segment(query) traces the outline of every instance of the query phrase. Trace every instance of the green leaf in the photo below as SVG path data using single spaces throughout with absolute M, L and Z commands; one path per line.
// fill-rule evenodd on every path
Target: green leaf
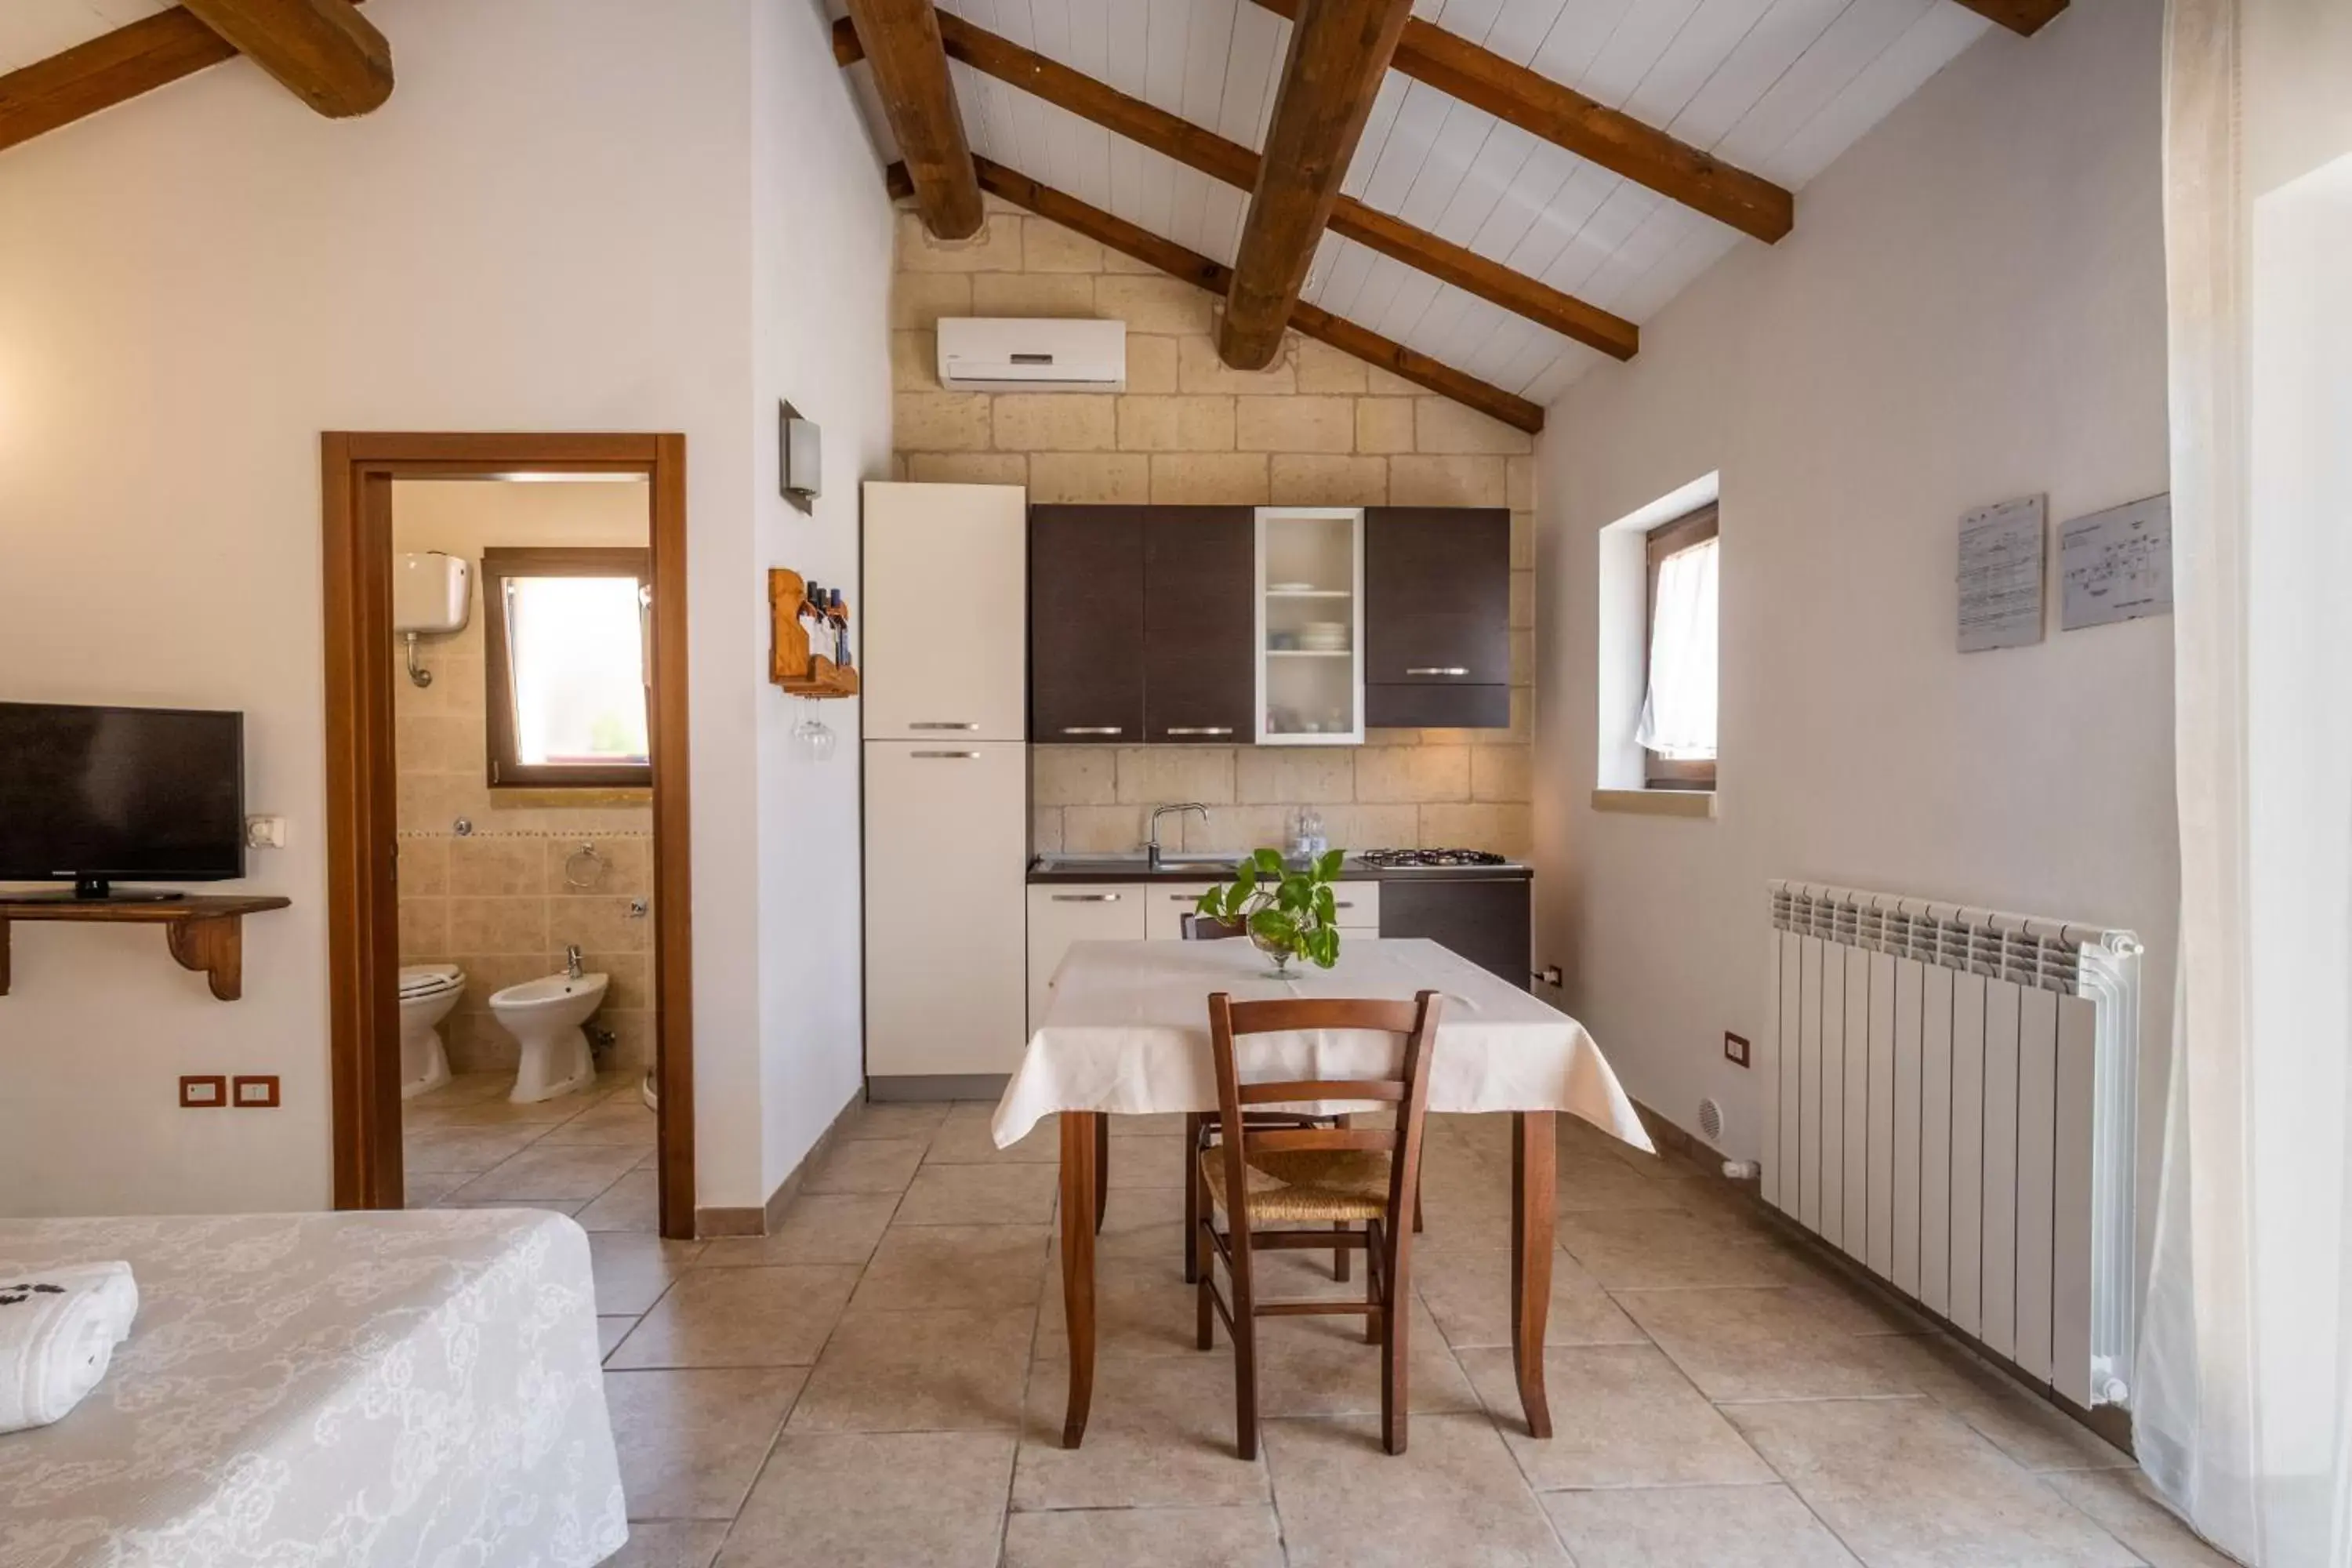
M 1343 866 L 1346 853 L 1345 849 L 1332 849 L 1318 858 L 1315 865 L 1315 871 L 1318 879 L 1328 881 L 1337 879 Z
M 1302 878 L 1290 877 L 1284 879 L 1279 887 L 1276 899 L 1277 906 L 1284 910 L 1303 913 L 1311 907 L 1311 884 Z
M 1336 922 L 1336 898 L 1332 889 L 1327 884 L 1315 889 L 1314 910 L 1318 920 L 1328 926 Z
M 1222 897 L 1225 889 L 1220 887 L 1210 889 L 1200 896 L 1195 906 L 1195 913 L 1213 917 L 1223 917 Z
M 1283 857 L 1279 849 L 1262 847 L 1254 852 L 1250 861 L 1256 869 L 1270 877 L 1281 877 L 1284 871 Z
M 1339 932 L 1336 927 L 1326 925 L 1309 933 L 1307 939 L 1307 956 L 1319 967 L 1328 969 L 1335 965 L 1339 952 Z

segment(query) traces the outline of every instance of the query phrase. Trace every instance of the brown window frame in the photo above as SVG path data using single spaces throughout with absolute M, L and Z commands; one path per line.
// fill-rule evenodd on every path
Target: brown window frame
M 631 547 L 508 547 L 484 549 L 480 569 L 485 617 L 486 769 L 488 787 L 535 790 L 650 788 L 654 780 L 652 764 L 523 764 L 518 757 L 516 715 L 504 585 L 510 578 L 632 576 L 642 593 L 651 581 L 651 552 Z
M 1662 563 L 1669 557 L 1720 536 L 1718 504 L 1712 502 L 1650 531 L 1644 536 L 1646 582 L 1642 647 L 1645 701 L 1649 687 L 1656 596 Z M 1707 792 L 1717 788 L 1717 760 L 1665 759 L 1644 746 L 1644 784 L 1647 788 Z

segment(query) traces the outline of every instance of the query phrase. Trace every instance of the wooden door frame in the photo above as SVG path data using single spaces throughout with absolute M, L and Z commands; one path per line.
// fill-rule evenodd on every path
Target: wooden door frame
M 686 571 L 686 437 L 677 434 L 463 434 L 328 432 L 321 437 L 322 468 L 326 753 L 333 1205 L 339 1209 L 404 1207 L 397 1008 L 397 908 L 392 854 L 396 823 L 392 701 L 393 683 L 391 482 L 397 478 L 460 479 L 520 473 L 640 473 L 649 479 L 656 612 L 649 728 L 654 763 L 654 929 L 659 1107 L 657 1173 L 661 1235 L 691 1239 L 696 1228 Z

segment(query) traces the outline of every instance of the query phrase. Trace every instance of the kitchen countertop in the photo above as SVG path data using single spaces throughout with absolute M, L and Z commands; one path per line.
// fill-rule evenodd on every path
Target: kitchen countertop
M 1181 863 L 1153 872 L 1139 860 L 1125 865 L 1098 860 L 1084 864 L 1049 864 L 1051 858 L 1040 857 L 1032 859 L 1025 879 L 1031 884 L 1090 884 L 1150 882 L 1204 883 L 1221 880 L 1231 874 L 1195 863 Z M 1532 868 L 1522 862 L 1509 861 L 1500 865 L 1445 867 L 1374 867 L 1349 854 L 1343 863 L 1340 880 L 1435 880 L 1525 879 L 1532 877 Z

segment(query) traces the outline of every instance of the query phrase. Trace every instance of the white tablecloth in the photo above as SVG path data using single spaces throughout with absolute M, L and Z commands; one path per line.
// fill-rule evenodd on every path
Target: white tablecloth
M 141 1293 L 141 1313 L 100 1386 L 52 1426 L 0 1436 L 0 1563 L 10 1568 L 586 1568 L 625 1542 L 624 1498 L 603 1393 L 586 1237 L 572 1220 L 537 1211 L 478 1211 L 0 1222 L 0 1279 L 43 1266 L 114 1258 L 130 1261 Z
M 1431 1070 L 1429 1108 L 1441 1113 L 1549 1110 L 1571 1112 L 1642 1150 L 1653 1147 L 1627 1096 L 1591 1037 L 1576 1021 L 1432 941 L 1349 937 L 1331 971 L 1298 965 L 1288 982 L 1266 978 L 1271 962 L 1246 941 L 1074 942 L 1054 977 L 1051 1002 L 997 1108 L 992 1131 L 999 1148 L 1015 1143 L 1045 1115 L 1070 1110 L 1136 1114 L 1217 1109 L 1205 998 L 1223 990 L 1238 1001 L 1302 998 L 1410 998 L 1425 988 L 1444 994 Z M 1398 1046 L 1393 1037 L 1362 1031 L 1302 1031 L 1243 1037 L 1237 1047 L 1244 1081 L 1363 1077 L 1395 1071 Z

